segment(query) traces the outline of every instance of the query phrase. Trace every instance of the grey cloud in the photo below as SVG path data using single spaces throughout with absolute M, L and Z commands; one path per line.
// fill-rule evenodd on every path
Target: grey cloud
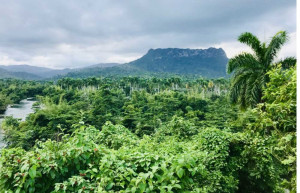
M 142 55 L 150 48 L 165 47 L 207 47 L 218 44 L 235 41 L 238 35 L 245 31 L 253 32 L 261 37 L 265 34 L 269 37 L 279 30 L 296 31 L 296 0 L 276 0 L 272 1 L 250 0 L 213 0 L 209 1 L 197 0 L 153 0 L 149 1 L 139 0 L 120 1 L 114 0 L 103 0 L 99 1 L 89 0 L 82 1 L 68 0 L 63 1 L 57 0 L 46 1 L 30 0 L 24 1 L 20 0 L 12 1 L 1 0 L 0 8 L 0 64 L 5 62 L 1 58 L 10 58 L 10 61 L 23 62 L 41 66 L 49 65 L 53 67 L 69 67 L 82 66 L 100 62 L 113 62 L 114 58 L 119 61 L 124 62 Z M 45 58 L 39 63 L 39 58 Z

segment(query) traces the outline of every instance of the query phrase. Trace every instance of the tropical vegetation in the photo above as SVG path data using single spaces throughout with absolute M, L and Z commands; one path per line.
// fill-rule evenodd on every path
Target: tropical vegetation
M 286 31 L 280 31 L 272 37 L 271 41 L 269 43 L 265 42 L 261 42 L 256 36 L 248 32 L 241 34 L 238 39 L 242 43 L 248 45 L 252 50 L 254 54 L 248 53 L 242 53 L 230 59 L 228 63 L 227 70 L 228 74 L 233 72 L 231 92 L 230 96 L 232 103 L 239 104 L 241 108 L 254 107 L 258 103 L 263 102 L 262 97 L 263 88 L 269 81 L 269 76 L 267 72 L 272 69 L 276 65 L 281 64 L 284 68 L 288 68 L 296 64 L 296 59 L 292 57 L 285 58 L 285 59 L 275 63 L 276 56 L 282 47 L 288 40 L 288 36 Z
M 239 71 L 245 72 L 247 64 L 252 71 L 251 63 L 239 63 L 238 56 L 229 62 L 228 68 L 235 74 L 229 79 L 207 79 L 199 77 L 170 76 L 166 77 L 93 77 L 82 79 L 65 78 L 50 82 L 42 82 L 11 80 L 0 80 L 0 103 L 4 109 L 9 104 L 17 102 L 23 98 L 35 96 L 40 107 L 23 121 L 7 116 L 2 124 L 5 135 L 6 148 L 1 150 L 0 165 L 0 192 L 22 193 L 29 192 L 191 192 L 221 192 L 254 193 L 296 191 L 296 66 L 291 58 L 280 64 L 273 64 L 273 58 L 268 69 L 262 70 L 262 76 L 267 79 L 261 87 L 260 99 L 252 103 L 244 103 L 242 98 L 235 101 L 238 105 L 232 104 L 232 96 L 243 93 L 244 87 L 237 86 L 237 79 Z M 271 40 L 277 39 L 285 35 L 282 31 Z M 248 75 L 250 79 L 242 79 L 247 82 L 251 82 L 254 75 Z M 257 60 L 257 56 L 246 55 Z M 245 106 L 241 111 L 240 106 Z

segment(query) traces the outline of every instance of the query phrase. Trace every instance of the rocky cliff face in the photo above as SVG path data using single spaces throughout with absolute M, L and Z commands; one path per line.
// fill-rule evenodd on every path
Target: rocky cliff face
M 210 77 L 215 77 L 226 76 L 226 67 L 228 59 L 223 49 L 219 48 L 197 49 L 186 49 L 170 48 L 165 49 L 150 49 L 144 56 L 137 60 L 130 63 L 129 64 L 147 71 L 156 72 L 167 72 L 183 74 L 199 74 Z
M 198 49 L 186 49 L 172 48 L 168 48 L 164 49 L 158 48 L 160 49 L 150 49 L 146 55 L 144 56 L 158 57 L 158 59 L 162 58 L 163 57 L 179 57 L 177 58 L 184 57 L 195 57 L 195 56 L 204 58 L 215 57 L 223 57 L 227 58 L 227 57 L 223 49 L 222 48 L 218 48 Z

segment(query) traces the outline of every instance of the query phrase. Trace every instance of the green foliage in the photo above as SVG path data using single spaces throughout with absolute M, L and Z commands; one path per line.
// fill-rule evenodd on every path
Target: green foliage
M 241 155 L 243 160 L 244 164 L 239 173 L 239 178 L 240 182 L 239 187 L 239 192 L 252 193 L 256 192 L 260 193 L 267 192 L 283 192 L 283 189 L 280 185 L 282 179 L 281 176 L 284 169 L 280 163 L 276 159 L 272 154 L 272 150 L 274 143 L 274 138 L 270 137 L 263 137 L 256 134 L 251 133 L 243 135 L 245 139 L 244 144 L 244 149 Z
M 239 104 L 242 109 L 249 107 L 255 107 L 257 103 L 262 102 L 262 95 L 263 89 L 269 81 L 269 76 L 267 73 L 271 68 L 276 57 L 282 46 L 286 43 L 288 39 L 288 34 L 284 31 L 280 31 L 272 37 L 271 41 L 268 44 L 264 42 L 260 42 L 257 37 L 252 34 L 248 32 L 241 34 L 238 39 L 242 43 L 248 45 L 254 52 L 254 54 L 247 53 L 243 53 L 236 56 L 230 59 L 228 63 L 227 70 L 228 73 L 234 73 L 232 79 L 231 93 L 230 96 L 232 103 Z M 291 66 L 295 63 L 295 59 L 288 58 L 281 61 L 286 67 Z
M 270 81 L 264 91 L 264 95 L 263 99 L 267 102 L 259 105 L 254 111 L 257 115 L 256 122 L 250 124 L 250 128 L 252 131 L 256 131 L 266 138 L 271 137 L 273 138 L 273 142 L 269 146 L 273 156 L 276 161 L 281 163 L 286 170 L 286 171 L 281 174 L 285 179 L 282 185 L 287 188 L 292 192 L 296 192 L 296 66 L 286 70 L 282 70 L 280 66 L 269 71 L 268 73 Z
M 189 192 L 231 192 L 237 189 L 238 180 L 234 179 L 235 168 L 228 168 L 232 159 L 229 155 L 230 138 L 228 138 L 228 133 L 224 133 L 218 129 L 217 136 L 215 130 L 207 130 L 195 138 L 192 143 L 188 141 L 183 143 L 179 142 L 186 151 L 174 153 L 174 146 L 166 149 L 165 144 L 154 143 L 149 139 L 143 139 L 140 145 L 130 146 L 126 143 L 118 150 L 112 149 L 115 147 L 103 140 L 103 135 L 112 139 L 116 135 L 115 131 L 125 131 L 125 128 L 108 124 L 106 124 L 101 132 L 92 127 L 87 127 L 81 126 L 74 133 L 72 137 L 66 136 L 60 142 L 50 141 L 38 143 L 31 151 L 26 152 L 21 149 L 7 149 L 1 151 L 0 168 L 1 189 L 9 191 L 16 192 L 89 192 L 97 191 L 108 192 Z M 147 146 L 153 143 L 159 148 L 163 148 L 165 151 L 157 151 L 149 149 L 145 152 L 143 146 Z M 196 146 L 190 146 L 193 144 L 199 144 Z M 222 143 L 223 139 L 227 139 Z
M 294 193 L 296 188 L 296 67 L 282 68 L 277 64 L 266 73 L 269 82 L 262 89 L 262 101 L 256 108 L 239 111 L 237 107 L 231 105 L 228 95 L 229 81 L 222 79 L 188 79 L 184 77 L 152 78 L 140 78 L 136 77 L 116 78 L 60 79 L 57 83 L 48 82 L 44 83 L 22 82 L 23 87 L 19 87 L 14 80 L 1 81 L 0 102 L 7 96 L 12 100 L 18 100 L 30 94 L 36 94 L 41 107 L 23 121 L 8 117 L 2 122 L 8 147 L 0 152 L 0 192 L 204 192 L 241 192 L 245 193 L 282 192 L 287 189 Z M 256 38 L 246 34 L 251 39 L 240 39 L 256 50 L 260 50 Z M 271 46 L 278 50 L 278 45 L 274 41 Z
M 119 118 L 120 112 L 126 100 L 124 93 L 119 90 L 111 89 L 108 88 L 108 85 L 104 85 L 95 95 L 92 99 L 93 103 L 93 108 L 90 113 L 89 122 L 92 122 L 94 126 L 100 127 L 107 121 L 112 121 L 110 122 L 116 123 L 120 122 Z
M 268 74 L 270 77 L 270 81 L 267 86 L 267 87 L 264 91 L 264 96 L 263 98 L 266 102 L 264 107 L 260 107 L 261 111 L 260 110 L 261 117 L 265 117 L 266 123 L 269 120 L 273 122 L 272 127 L 279 130 L 283 132 L 296 132 L 296 86 L 297 88 L 296 81 L 296 67 L 286 70 L 281 70 L 280 66 L 277 68 L 275 68 L 268 72 Z M 263 113 L 262 108 L 266 108 L 265 109 Z
M 63 134 L 72 133 L 71 126 L 81 120 L 100 129 L 106 121 L 110 121 L 115 124 L 122 124 L 140 137 L 154 133 L 156 129 L 171 121 L 173 116 L 183 117 L 195 125 L 207 126 L 212 120 L 211 116 L 204 116 L 207 114 L 213 115 L 215 110 L 214 108 L 207 109 L 216 105 L 226 106 L 225 111 L 230 109 L 229 103 L 225 100 L 216 100 L 218 98 L 224 98 L 229 83 L 224 79 L 209 80 L 201 79 L 187 79 L 176 77 L 162 79 L 156 78 L 146 79 L 148 78 L 128 77 L 123 79 L 97 78 L 89 78 L 85 80 L 67 78 L 59 80 L 55 86 L 50 82 L 44 83 L 42 92 L 38 99 L 42 109 L 37 110 L 35 114 L 30 115 L 26 121 L 16 127 L 11 127 L 7 123 L 3 128 L 6 132 L 5 139 L 9 147 L 22 147 L 29 150 L 34 144 L 36 140 L 44 140 L 48 139 L 59 140 Z M 217 128 L 224 128 L 222 121 L 216 120 L 221 125 Z M 216 101 L 213 103 L 208 103 L 211 99 Z M 216 115 L 217 119 L 223 115 Z
M 12 103 L 10 99 L 9 99 L 4 95 L 1 93 L 0 94 L 0 113 L 4 112 L 5 111 L 8 104 Z
M 244 129 L 233 123 L 238 117 L 238 108 L 235 106 L 231 105 L 227 96 L 212 96 L 208 102 L 208 106 L 207 110 L 204 114 L 203 112 L 203 118 L 196 124 L 198 125 L 202 128 L 211 127 L 215 127 L 221 129 L 225 128 L 229 128 L 237 130 L 240 129 Z
M 44 87 L 43 85 L 37 82 L 30 81 L 26 81 L 10 79 L 4 80 L 0 79 L 0 113 L 3 113 L 8 105 L 11 104 L 18 103 L 23 99 L 29 97 L 33 97 L 37 95 L 41 94 Z
M 45 141 L 47 139 L 60 140 L 63 133 L 70 133 L 73 131 L 70 127 L 80 119 L 80 115 L 73 111 L 72 106 L 67 105 L 67 104 L 63 102 L 58 105 L 54 104 L 46 104 L 45 108 L 39 110 L 34 114 L 32 114 L 28 117 L 26 122 L 21 122 L 16 124 L 16 118 L 13 122 L 11 117 L 7 117 L 2 124 L 2 128 L 5 132 L 5 139 L 10 147 L 21 147 L 25 149 L 30 149 L 34 145 L 36 140 L 41 140 Z
M 79 174 L 81 170 L 84 170 L 90 162 L 90 157 L 95 157 L 96 152 L 94 150 L 95 146 L 91 142 L 96 131 L 92 128 L 88 128 L 89 132 L 79 132 L 84 128 L 81 128 L 76 132 L 77 138 L 72 138 L 69 140 L 67 136 L 63 139 L 63 142 L 48 141 L 44 143 L 38 143 L 34 150 L 26 152 L 20 149 L 6 149 L 2 150 L 0 163 L 1 169 L 1 190 L 5 190 L 15 192 L 48 192 L 53 189 L 54 184 L 64 179 L 67 179 L 75 174 Z
M 163 138 L 166 136 L 176 136 L 179 138 L 187 138 L 192 136 L 198 133 L 198 129 L 197 128 L 194 124 L 189 121 L 184 119 L 183 117 L 179 117 L 175 115 L 176 116 L 173 116 L 172 120 L 165 125 L 162 126 L 156 131 L 155 136 L 159 138 Z
M 131 100 L 125 104 L 124 109 L 124 113 L 125 115 L 123 121 L 124 126 L 128 127 L 140 136 L 144 134 L 153 134 L 156 128 L 160 127 L 162 122 L 166 122 L 170 121 L 174 115 L 181 116 L 187 115 L 193 122 L 199 120 L 204 119 L 203 114 L 207 109 L 207 101 L 199 97 L 190 97 L 182 93 L 171 91 L 166 91 L 151 95 L 144 92 L 134 92 Z
M 112 149 L 118 149 L 123 146 L 130 146 L 130 147 L 137 144 L 138 137 L 131 133 L 128 129 L 121 125 L 113 125 L 109 122 L 107 122 L 102 128 L 101 132 L 99 136 L 98 142 L 102 144 L 104 144 L 108 147 Z

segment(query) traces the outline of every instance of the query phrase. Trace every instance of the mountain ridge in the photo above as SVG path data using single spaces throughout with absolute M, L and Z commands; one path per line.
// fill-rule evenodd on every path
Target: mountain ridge
M 165 48 L 149 49 L 147 53 L 141 57 L 133 61 L 124 64 L 114 63 L 100 63 L 80 68 L 70 69 L 61 69 L 61 70 L 42 67 L 37 67 L 28 65 L 10 66 L 0 66 L 0 69 L 3 68 L 9 72 L 16 72 L 20 73 L 25 72 L 46 79 L 55 79 L 63 77 L 84 78 L 94 76 L 113 76 L 117 75 L 120 76 L 152 74 L 158 73 L 181 74 L 187 74 L 198 75 L 211 78 L 222 77 L 226 77 L 226 67 L 228 60 L 225 51 L 221 48 L 215 48 L 211 47 L 206 49 L 174 48 Z
M 171 48 L 167 48 L 163 49 L 159 48 L 157 49 L 151 49 L 142 57 L 129 63 L 133 65 L 147 70 L 153 72 L 166 72 L 184 74 L 200 74 L 205 75 L 209 71 L 215 71 L 216 75 L 219 76 L 226 75 L 225 70 L 228 59 L 223 49 L 219 48 L 197 49 L 189 49 Z M 215 69 L 219 67 L 224 69 L 223 73 L 219 73 L 217 69 Z
M 49 78 L 60 74 L 68 74 L 66 73 L 71 72 L 72 69 L 67 68 L 63 69 L 54 69 L 45 67 L 33 66 L 26 64 L 22 64 L 20 65 L 7 65 L 9 66 L 0 65 L 0 68 L 6 70 L 10 72 L 21 73 L 27 73 L 35 75 L 41 77 L 41 79 L 45 78 Z
M 33 80 L 41 80 L 42 78 L 43 77 L 37 76 L 37 75 L 25 72 L 14 72 L 8 71 L 2 68 L 0 68 L 0 78 L 5 79 L 11 78 L 16 79 Z

